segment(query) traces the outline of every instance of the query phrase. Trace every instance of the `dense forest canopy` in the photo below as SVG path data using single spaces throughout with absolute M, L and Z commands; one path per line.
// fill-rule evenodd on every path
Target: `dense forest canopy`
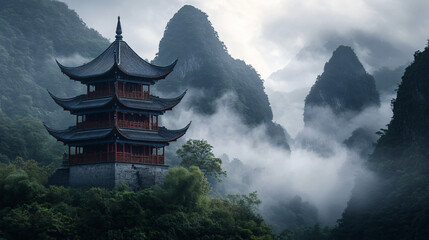
M 50 90 L 59 96 L 70 96 L 77 95 L 83 88 L 69 80 L 60 72 L 55 62 L 55 58 L 66 61 L 66 63 L 77 64 L 67 59 L 74 58 L 84 59 L 95 57 L 108 46 L 108 41 L 93 29 L 89 29 L 76 13 L 70 9 L 62 2 L 47 0 L 18 0 L 12 1 L 2 0 L 0 11 L 0 82 L 2 86 L 0 90 L 1 97 L 0 102 L 0 108 L 7 116 L 31 116 L 48 122 L 53 125 L 64 121 L 58 121 L 58 116 L 67 122 L 68 115 L 56 106 L 49 96 L 46 90 Z

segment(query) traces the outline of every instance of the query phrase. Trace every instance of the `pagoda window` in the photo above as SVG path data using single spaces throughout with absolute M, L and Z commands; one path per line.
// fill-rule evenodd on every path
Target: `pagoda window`
M 149 129 L 156 130 L 158 129 L 158 115 L 151 115 L 151 121 L 150 125 L 152 126 L 150 126 L 151 128 Z
M 143 98 L 145 99 L 149 99 L 150 93 L 150 86 L 148 85 L 142 85 Z
M 162 147 L 158 148 L 158 155 L 164 155 L 164 149 L 165 148 Z

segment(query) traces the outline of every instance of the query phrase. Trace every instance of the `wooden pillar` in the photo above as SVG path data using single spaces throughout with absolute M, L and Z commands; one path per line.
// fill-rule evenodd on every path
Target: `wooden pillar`
M 109 143 L 105 144 L 107 145 L 106 154 L 106 159 L 108 163 L 109 161 Z
M 117 142 L 115 142 L 114 145 L 114 151 L 115 157 L 114 161 L 117 161 Z
M 133 160 L 133 151 L 132 144 L 130 144 L 130 159 Z
M 159 160 L 158 151 L 158 147 L 156 147 L 156 164 L 158 164 Z
M 90 85 L 88 83 L 87 88 L 87 95 L 89 96 L 90 89 Z

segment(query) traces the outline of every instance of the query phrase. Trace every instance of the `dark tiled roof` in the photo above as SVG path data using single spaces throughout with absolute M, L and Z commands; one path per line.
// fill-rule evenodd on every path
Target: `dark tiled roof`
M 151 131 L 129 128 L 120 128 L 119 131 L 126 139 L 131 140 L 137 141 L 160 142 L 168 142 L 176 140 L 185 134 L 191 123 L 190 122 L 187 126 L 181 129 L 177 130 L 169 130 L 164 127 L 160 127 L 158 131 Z
M 68 67 L 61 65 L 57 60 L 57 63 L 61 69 L 62 72 L 71 78 L 77 80 L 84 80 L 105 75 L 115 68 L 119 71 L 128 76 L 140 78 L 153 79 L 161 79 L 166 77 L 173 69 L 177 61 L 168 66 L 163 67 L 150 64 L 141 58 L 131 49 L 127 43 L 118 39 L 112 43 L 103 53 L 93 60 L 83 65 L 76 67 Z
M 164 127 L 160 127 L 158 131 L 138 129 L 128 128 L 121 128 L 115 127 L 97 129 L 83 130 L 76 129 L 74 126 L 65 130 L 55 130 L 51 129 L 45 125 L 46 128 L 50 134 L 58 140 L 65 143 L 82 141 L 93 140 L 102 140 L 108 138 L 113 134 L 117 132 L 119 136 L 121 136 L 126 140 L 141 142 L 170 142 L 176 140 L 185 134 L 189 127 L 191 123 L 190 123 L 185 127 L 178 130 L 169 130 Z
M 62 107 L 67 110 L 74 111 L 82 110 L 84 109 L 99 108 L 107 105 L 111 102 L 113 101 L 113 96 L 98 98 L 88 99 L 86 94 L 80 95 L 76 97 L 72 98 L 65 99 L 56 97 L 51 93 L 49 91 L 49 93 L 56 103 Z
M 77 128 L 73 127 L 69 128 L 65 130 L 55 130 L 51 129 L 45 125 L 45 127 L 50 134 L 58 140 L 63 142 L 80 141 L 87 140 L 102 139 L 107 137 L 113 132 L 114 128 L 115 127 L 98 129 L 84 130 L 78 130 Z
M 184 93 L 179 96 L 175 98 L 168 99 L 160 98 L 155 96 L 151 96 L 151 100 L 132 99 L 128 98 L 119 98 L 119 102 L 124 106 L 128 108 L 139 109 L 139 110 L 158 111 L 163 111 L 170 110 L 180 102 L 186 93 L 186 90 Z
M 65 109 L 71 111 L 80 111 L 90 109 L 100 108 L 106 106 L 111 103 L 116 99 L 118 99 L 118 102 L 126 108 L 130 108 L 140 110 L 160 112 L 163 112 L 167 110 L 170 110 L 179 103 L 186 93 L 186 91 L 176 98 L 166 99 L 154 96 L 150 96 L 150 100 L 125 98 L 112 96 L 97 98 L 88 98 L 85 94 L 73 98 L 65 99 L 60 98 L 56 97 L 51 93 L 49 93 L 56 103 Z

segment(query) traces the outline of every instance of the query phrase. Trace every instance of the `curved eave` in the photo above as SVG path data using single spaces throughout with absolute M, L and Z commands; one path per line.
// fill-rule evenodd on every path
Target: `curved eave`
M 170 142 L 175 141 L 186 133 L 191 124 L 191 121 L 188 125 L 181 129 L 177 130 L 168 130 L 164 127 L 160 127 L 158 131 L 139 130 L 133 129 L 122 128 L 116 127 L 118 134 L 122 137 L 127 140 L 140 142 Z M 141 131 L 141 133 L 158 135 L 159 139 L 154 138 L 150 139 L 146 138 L 147 139 L 141 139 L 134 137 L 133 137 L 126 133 L 128 131 L 134 131 L 136 132 Z
M 181 129 L 177 130 L 174 131 L 178 131 L 176 132 L 181 133 L 176 136 L 176 137 L 170 139 L 168 142 L 175 141 L 179 138 L 186 134 L 186 133 L 190 126 L 192 122 L 192 121 L 188 123 L 188 125 Z
M 89 140 L 93 140 L 102 139 L 107 137 L 112 134 L 115 128 L 109 128 L 95 129 L 76 131 L 76 129 L 74 128 L 70 128 L 63 130 L 56 130 L 49 128 L 45 123 L 44 126 L 47 130 L 50 135 L 51 135 L 59 141 L 61 141 L 65 143 L 78 141 Z M 77 135 L 84 135 L 81 137 L 75 135 Z
M 58 62 L 58 60 L 56 60 L 57 64 L 60 68 L 62 73 L 63 73 L 69 77 L 71 79 L 79 81 L 82 81 L 94 78 L 99 78 L 110 74 L 114 69 L 116 65 L 117 64 L 112 64 L 112 66 L 107 70 L 101 73 L 97 74 L 88 75 L 84 76 L 81 76 L 73 74 L 73 70 L 79 67 L 67 67 Z M 80 67 L 84 66 L 83 64 L 82 66 L 78 66 Z
M 99 141 L 104 140 L 108 137 L 115 135 L 120 137 L 126 140 L 137 142 L 146 143 L 167 143 L 176 140 L 184 135 L 187 131 L 190 126 L 191 121 L 187 126 L 181 129 L 177 130 L 168 130 L 164 127 L 160 127 L 158 131 L 126 128 L 120 128 L 116 126 L 105 128 L 82 130 L 78 130 L 74 127 L 63 130 L 55 130 L 50 128 L 44 124 L 44 127 L 47 129 L 48 133 L 58 140 L 67 144 L 71 143 L 75 143 L 85 141 Z
M 74 107 L 83 101 L 87 100 L 87 95 L 83 94 L 73 98 L 59 98 L 54 95 L 49 91 L 48 92 L 49 94 L 53 99 L 56 103 L 64 109 L 70 111 L 80 111 L 78 110 L 97 108 L 104 107 L 111 103 L 112 102 L 114 98 L 111 96 L 103 98 L 89 99 L 88 101 L 105 101 L 100 104 L 96 105 L 87 107 Z
M 63 65 L 56 59 L 57 64 L 65 75 L 74 80 L 81 81 L 102 78 L 112 74 L 114 69 L 118 70 L 118 74 L 134 78 L 141 78 L 147 80 L 158 80 L 163 79 L 172 72 L 178 60 L 177 59 L 171 64 L 167 66 L 157 66 L 150 63 L 143 59 L 129 47 L 127 43 L 121 40 L 116 40 L 101 54 L 91 61 L 80 66 L 74 67 L 68 67 Z
M 164 99 L 157 97 L 151 95 L 152 102 L 159 104 L 161 107 L 158 109 L 143 107 L 133 106 L 127 103 L 127 101 L 145 101 L 147 100 L 130 99 L 116 96 L 116 98 L 120 104 L 126 108 L 128 108 L 138 110 L 143 110 L 159 112 L 164 112 L 173 108 L 178 104 L 180 103 L 183 98 L 186 94 L 187 91 L 186 91 L 179 96 L 175 98 L 168 99 Z M 167 103 L 169 104 L 164 104 Z
M 167 101 L 171 102 L 172 103 L 161 110 L 164 111 L 170 110 L 180 103 L 184 96 L 186 95 L 187 91 L 186 89 L 181 95 L 175 98 L 167 99 L 164 100 Z M 155 101 L 155 98 L 154 99 Z
M 118 70 L 122 73 L 127 76 L 141 78 L 154 80 L 158 80 L 166 78 L 174 69 L 175 65 L 176 65 L 178 60 L 177 59 L 171 64 L 167 66 L 157 66 L 149 63 L 142 59 L 142 61 L 144 61 L 151 66 L 164 71 L 162 74 L 149 76 L 147 75 L 141 74 L 137 74 L 128 72 L 121 67 L 121 64 L 118 64 Z

